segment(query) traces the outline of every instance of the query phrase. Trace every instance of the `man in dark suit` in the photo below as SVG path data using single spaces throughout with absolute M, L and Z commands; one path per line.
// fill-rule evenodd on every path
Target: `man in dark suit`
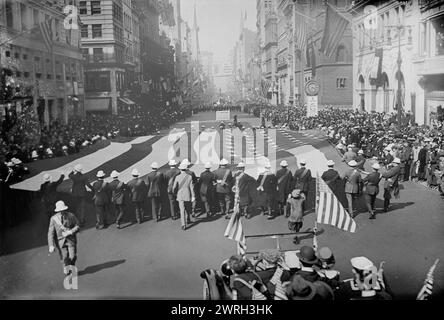
M 127 187 L 124 182 L 119 180 L 119 174 L 115 169 L 110 175 L 113 181 L 109 183 L 109 187 L 111 191 L 111 202 L 114 206 L 115 210 L 117 214 L 116 223 L 117 228 L 120 229 L 122 219 L 124 214 L 124 210 L 126 197 L 125 198 L 126 192 Z
M 222 214 L 225 214 L 225 218 L 227 219 L 231 218 L 229 214 L 231 202 L 231 194 L 233 183 L 233 178 L 231 170 L 227 168 L 228 162 L 225 158 L 220 161 L 220 165 L 218 169 L 214 171 L 216 178 L 217 185 L 216 186 L 216 190 L 219 204 Z
M 267 217 L 269 220 L 274 218 L 273 212 L 273 208 L 275 204 L 277 197 L 277 183 L 278 181 L 276 177 L 271 171 L 271 166 L 268 162 L 265 166 L 264 172 L 260 174 L 257 180 L 258 187 L 257 188 L 258 192 L 258 196 L 262 201 L 260 208 L 263 214 L 265 214 L 265 207 L 267 210 Z
M 293 177 L 293 189 L 297 189 L 301 190 L 301 193 L 303 193 L 305 197 L 305 199 L 308 199 L 308 194 L 311 180 L 312 180 L 311 170 L 306 168 L 306 160 L 302 158 L 299 162 L 299 163 L 301 167 L 297 169 Z M 303 209 L 305 212 L 306 206 L 305 202 L 304 201 Z
M 60 178 L 56 181 L 52 182 L 52 177 L 48 174 L 44 174 L 43 178 L 44 182 L 40 187 L 40 194 L 44 207 L 44 209 L 47 214 L 49 219 L 53 214 L 54 206 L 57 200 L 57 187 L 63 182 L 65 175 L 64 173 L 61 173 Z
M 163 173 L 159 172 L 159 167 L 156 161 L 151 165 L 152 171 L 148 174 L 146 184 L 148 188 L 148 197 L 151 201 L 152 209 L 152 215 L 153 219 L 156 218 L 156 221 L 159 222 L 161 218 L 161 196 L 164 191 L 164 181 L 165 179 Z
M 92 188 L 93 186 L 94 195 L 93 199 L 96 210 L 96 229 L 100 230 L 107 226 L 107 212 L 109 208 L 110 201 L 111 195 L 111 191 L 108 184 L 104 181 L 105 173 L 100 170 L 97 174 L 98 180 L 93 183 Z
M 366 161 L 363 150 L 359 150 L 355 161 L 357 162 L 357 167 L 355 167 L 359 170 L 364 170 L 364 166 Z
M 384 211 L 387 212 L 389 211 L 390 202 L 391 196 L 391 192 L 394 191 L 395 196 L 398 194 L 399 190 L 399 186 L 398 181 L 400 173 L 400 165 L 401 161 L 398 157 L 393 160 L 392 166 L 384 173 L 383 174 L 383 178 L 385 178 L 384 187 Z
M 137 169 L 133 169 L 131 174 L 133 178 L 127 184 L 130 194 L 131 201 L 132 201 L 135 208 L 135 214 L 137 223 L 142 224 L 144 216 L 143 204 L 145 200 L 146 194 L 146 185 L 143 180 L 139 178 L 140 173 Z
M 188 159 L 185 159 L 181 162 L 183 163 L 187 166 L 186 173 L 189 174 L 192 178 L 194 193 L 196 196 L 194 199 L 191 203 L 191 215 L 193 218 L 196 217 L 196 211 L 197 199 L 197 195 L 199 195 L 198 186 L 198 179 L 195 173 L 188 168 L 192 165 Z
M 180 174 L 180 170 L 177 167 L 177 163 L 174 159 L 169 161 L 169 164 L 170 168 L 165 174 L 165 180 L 167 184 L 167 190 L 169 201 L 171 216 L 172 219 L 175 220 L 179 218 L 179 212 L 178 214 L 177 204 L 173 190 L 174 180 L 176 176 Z
M 251 216 L 249 212 L 249 207 L 253 201 L 253 193 L 256 186 L 256 182 L 254 178 L 249 175 L 245 173 L 245 163 L 239 163 L 237 167 L 238 171 L 235 175 L 235 185 L 234 192 L 238 191 L 239 203 L 239 208 L 242 214 L 249 220 Z
M 335 165 L 334 161 L 330 160 L 327 162 L 328 170 L 323 173 L 321 177 L 327 184 L 334 193 L 337 187 L 337 183 L 341 180 L 339 172 L 334 169 L 334 165 Z
M 292 190 L 292 172 L 287 168 L 289 163 L 285 160 L 280 162 L 281 169 L 277 171 L 276 176 L 278 180 L 277 185 L 278 183 L 277 189 L 278 193 L 277 194 L 277 198 L 279 206 L 280 214 L 286 213 L 287 203 L 287 199 Z
M 82 166 L 79 164 L 74 167 L 74 171 L 69 174 L 69 178 L 72 180 L 72 186 L 71 190 L 73 199 L 77 206 L 76 211 L 76 215 L 80 222 L 80 226 L 83 226 L 85 222 L 85 218 L 84 214 L 87 194 L 86 186 L 91 190 L 93 189 L 86 176 L 82 174 L 82 170 L 83 170 Z
M 211 208 L 211 204 L 214 198 L 216 192 L 215 185 L 217 180 L 215 174 L 211 170 L 211 163 L 205 163 L 205 171 L 201 173 L 200 180 L 199 179 L 200 187 L 200 194 L 201 200 L 204 206 L 207 217 L 212 216 Z
M 66 276 L 71 272 L 70 267 L 74 267 L 77 259 L 77 239 L 76 235 L 80 229 L 78 221 L 74 214 L 67 212 L 68 208 L 63 201 L 57 201 L 55 209 L 55 214 L 50 219 L 48 234 L 48 244 L 50 253 L 57 249 L 61 260 L 63 264 L 63 271 Z
M 345 185 L 345 191 L 348 204 L 348 209 L 349 213 L 352 218 L 354 217 L 353 206 L 353 201 L 358 198 L 361 191 L 360 186 L 362 182 L 362 179 L 360 174 L 356 168 L 357 164 L 356 160 L 351 160 L 348 164 L 350 168 L 344 175 Z
M 375 201 L 377 196 L 379 192 L 379 183 L 382 177 L 383 176 L 379 173 L 380 167 L 379 163 L 375 163 L 372 167 L 374 171 L 364 178 L 363 181 L 365 188 L 364 192 L 365 192 L 366 205 L 368 210 L 370 214 L 370 219 L 375 219 L 375 212 L 374 214 L 375 206 Z
M 318 264 L 318 259 L 314 250 L 312 246 L 302 246 L 297 256 L 299 259 L 301 266 L 300 270 L 296 271 L 295 275 L 299 275 L 300 276 L 307 281 L 312 282 L 312 283 L 318 281 L 322 279 L 318 272 L 312 267 Z M 281 280 L 285 281 L 288 279 L 283 279 Z

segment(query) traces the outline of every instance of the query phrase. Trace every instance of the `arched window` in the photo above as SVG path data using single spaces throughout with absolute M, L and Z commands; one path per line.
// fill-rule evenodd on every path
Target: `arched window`
M 346 62 L 347 60 L 347 51 L 344 45 L 341 45 L 337 48 L 335 62 Z

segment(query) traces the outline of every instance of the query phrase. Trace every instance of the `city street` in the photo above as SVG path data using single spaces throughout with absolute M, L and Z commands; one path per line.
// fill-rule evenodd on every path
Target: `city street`
M 65 298 L 69 299 L 106 298 L 202 299 L 202 280 L 199 273 L 208 268 L 219 268 L 221 262 L 236 252 L 236 243 L 224 237 L 224 231 L 228 221 L 221 216 L 209 218 L 198 217 L 192 227 L 185 231 L 180 229 L 180 220 L 147 221 L 140 225 L 129 223 L 134 219 L 133 212 L 127 212 L 123 230 L 119 230 L 113 225 L 99 231 L 94 228 L 95 216 L 93 205 L 88 205 L 88 224 L 78 235 L 78 290 L 64 290 L 62 268 L 56 253 L 49 255 L 46 241 L 47 231 L 46 218 L 35 201 L 29 220 L 23 224 L 8 230 L 0 236 L 1 247 L 4 253 L 0 258 L 0 298 L 5 299 Z M 336 259 L 336 268 L 341 271 L 341 279 L 352 277 L 350 258 L 365 255 L 377 265 L 385 260 L 384 271 L 396 299 L 414 299 L 421 288 L 429 268 L 437 258 L 444 262 L 444 202 L 439 193 L 427 189 L 417 183 L 405 182 L 399 199 L 393 199 L 393 206 L 389 213 L 378 213 L 376 220 L 369 220 L 361 199 L 360 213 L 355 219 L 357 226 L 356 233 L 352 234 L 327 225 L 319 224 L 318 245 L 331 247 Z M 286 158 L 293 173 L 296 168 L 296 157 L 304 157 L 307 161 L 307 167 L 315 174 L 324 170 L 326 158 L 335 160 L 337 170 L 343 173 L 347 166 L 342 162 L 338 152 L 320 133 L 313 131 L 292 132 L 278 128 L 276 132 L 276 162 Z M 149 171 L 148 165 L 156 159 L 164 169 L 169 157 L 157 142 L 168 136 L 168 130 L 163 130 L 160 136 L 147 138 L 137 149 L 137 144 L 124 154 L 120 154 L 88 172 L 87 176 L 91 181 L 98 170 L 104 170 L 108 175 L 113 168 L 122 171 L 131 169 L 137 162 L 139 170 Z M 288 232 L 286 219 L 282 216 L 270 221 L 261 215 L 256 215 L 251 219 L 242 221 L 245 235 Z M 174 127 L 190 129 L 191 121 L 199 121 L 207 127 L 218 127 L 214 112 L 205 112 L 196 115 Z M 444 265 L 440 263 L 435 271 L 433 297 L 444 296 Z M 247 127 L 259 125 L 260 120 L 246 114 L 238 114 L 239 121 Z M 313 210 L 305 216 L 302 231 L 313 227 L 316 216 Z M 247 242 L 247 247 L 274 247 L 274 242 L 270 240 L 256 244 Z M 312 238 L 301 240 L 300 246 L 289 245 L 289 249 L 312 243 Z M 382 192 L 379 193 L 376 207 L 382 212 Z M 60 188 L 65 192 L 70 189 L 66 180 Z M 370 164 L 366 163 L 366 171 L 370 171 Z M 236 164 L 241 157 L 235 157 Z

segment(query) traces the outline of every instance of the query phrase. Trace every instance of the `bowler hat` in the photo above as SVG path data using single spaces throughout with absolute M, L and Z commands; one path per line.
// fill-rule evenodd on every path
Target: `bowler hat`
M 309 246 L 303 246 L 300 250 L 300 251 L 297 255 L 301 262 L 303 262 L 307 264 L 314 264 L 318 262 L 318 258 L 316 257 L 315 252 L 313 248 Z

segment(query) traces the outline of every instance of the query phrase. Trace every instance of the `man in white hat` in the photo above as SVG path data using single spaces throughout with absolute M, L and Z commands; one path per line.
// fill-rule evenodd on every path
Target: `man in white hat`
M 48 240 L 49 252 L 52 253 L 56 248 L 58 252 L 63 265 L 63 271 L 66 276 L 72 271 L 72 269 L 75 265 L 77 258 L 77 239 L 76 235 L 80 229 L 78 221 L 74 214 L 68 212 L 68 208 L 63 201 L 58 201 L 55 206 L 55 214 L 50 219 L 48 233 Z
M 364 191 L 366 203 L 367 208 L 370 214 L 370 219 L 375 219 L 376 215 L 375 214 L 375 204 L 376 198 L 379 192 L 379 184 L 382 177 L 379 171 L 381 167 L 378 163 L 372 164 L 373 172 L 367 175 L 363 180 L 365 187 Z
M 356 159 L 357 155 L 354 151 L 353 153 L 353 148 L 350 144 L 347 148 L 347 150 L 344 154 L 342 160 L 344 162 L 349 163 L 351 161 Z
M 283 214 L 287 212 L 286 207 L 287 209 L 287 199 L 292 190 L 292 182 L 293 176 L 291 170 L 288 169 L 288 163 L 286 160 L 282 160 L 280 164 L 281 168 L 277 171 L 276 175 L 278 187 L 277 185 L 278 192 L 277 195 L 277 199 L 279 206 L 280 214 Z
M 304 195 L 307 200 L 308 196 L 310 185 L 312 178 L 311 170 L 307 168 L 306 167 L 306 160 L 304 159 L 300 159 L 299 162 L 300 168 L 296 170 L 296 171 L 293 177 L 293 185 L 294 183 L 293 189 L 299 189 Z M 304 201 L 304 210 L 306 209 L 306 205 Z
M 139 177 L 140 175 L 138 169 L 134 168 L 131 173 L 132 177 L 133 177 L 127 184 L 130 194 L 130 198 L 134 206 L 135 210 L 135 214 L 137 223 L 141 224 L 143 222 L 144 214 L 143 205 L 146 198 L 146 185 L 144 181 Z
M 227 166 L 229 162 L 225 159 L 221 159 L 218 170 L 213 171 L 216 177 L 217 186 L 216 184 L 216 190 L 220 209 L 222 214 L 225 214 L 225 218 L 228 219 L 230 218 L 229 211 L 230 213 L 231 199 L 231 193 L 234 181 L 233 180 L 233 176 L 231 170 Z
M 394 192 L 395 197 L 398 197 L 399 193 L 399 183 L 398 183 L 400 172 L 400 168 L 401 160 L 398 158 L 394 158 L 393 162 L 386 172 L 384 172 L 382 176 L 385 178 L 384 187 L 384 212 L 388 212 L 390 204 L 391 196 L 391 192 Z
M 365 257 L 355 257 L 350 260 L 353 270 L 354 278 L 344 280 L 340 286 L 335 292 L 335 300 L 392 300 L 393 294 L 388 284 L 381 268 L 378 270 L 371 260 Z
M 83 169 L 81 165 L 77 164 L 74 169 L 69 175 L 69 177 L 72 181 L 72 185 L 71 192 L 73 199 L 74 203 L 76 203 L 76 215 L 80 222 L 80 226 L 83 226 L 85 222 L 85 215 L 84 215 L 87 193 L 86 186 L 91 190 L 93 189 L 86 176 L 82 174 Z
M 65 175 L 62 171 L 58 180 L 53 182 L 52 178 L 49 174 L 45 173 L 43 177 L 43 182 L 40 187 L 39 193 L 41 197 L 44 208 L 44 210 L 47 214 L 49 219 L 53 214 L 54 206 L 56 202 L 57 198 L 57 188 L 64 180 Z
M 126 199 L 125 195 L 127 186 L 124 182 L 119 180 L 119 174 L 115 169 L 110 176 L 113 180 L 109 184 L 109 188 L 111 192 L 111 203 L 113 204 L 116 214 L 116 227 L 120 230 L 122 220 L 124 213 L 124 208 L 126 204 Z
M 187 159 L 184 159 L 183 162 L 187 167 L 186 172 L 188 174 L 192 177 L 192 179 L 194 190 L 196 197 L 194 201 L 192 201 L 191 208 L 191 216 L 194 217 L 196 216 L 197 196 L 199 194 L 198 185 L 198 179 L 195 173 L 191 170 L 188 168 L 191 166 L 191 162 Z
M 212 167 L 210 162 L 205 164 L 205 171 L 202 172 L 199 179 L 200 185 L 199 191 L 201 200 L 207 217 L 210 217 L 212 214 L 211 209 L 211 205 L 213 202 L 216 195 L 216 191 L 215 187 L 216 181 L 216 176 L 211 170 Z
M 165 180 L 167 184 L 167 190 L 168 196 L 171 215 L 172 220 L 175 220 L 179 218 L 178 208 L 177 207 L 177 203 L 173 190 L 173 186 L 175 177 L 180 174 L 180 170 L 177 168 L 177 164 L 176 160 L 172 159 L 169 162 L 169 167 L 170 167 L 165 173 Z
M 186 172 L 188 168 L 187 163 L 181 163 L 179 167 L 181 173 L 175 178 L 174 182 L 173 189 L 176 195 L 176 198 L 179 204 L 181 219 L 182 230 L 187 230 L 187 225 L 191 223 L 189 212 L 189 208 L 194 200 L 195 202 L 195 196 L 194 187 L 191 175 Z
M 232 188 L 235 193 L 235 198 L 237 193 L 239 204 L 239 208 L 243 216 L 244 216 L 249 220 L 251 216 L 249 211 L 249 207 L 253 202 L 253 194 L 255 187 L 255 179 L 246 173 L 245 172 L 245 163 L 240 162 L 237 167 L 238 170 L 234 176 L 235 180 L 235 186 Z
M 333 160 L 328 160 L 327 162 L 328 170 L 323 173 L 321 177 L 327 184 L 334 193 L 336 189 L 337 191 L 338 183 L 341 179 L 340 175 L 338 171 L 333 168 L 335 164 Z
M 347 170 L 343 178 L 345 181 L 345 192 L 348 204 L 348 209 L 349 213 L 352 218 L 355 216 L 353 209 L 353 201 L 357 199 L 361 192 L 362 178 L 358 170 L 356 169 L 357 163 L 355 160 L 351 160 L 348 164 L 351 169 Z
M 111 195 L 111 191 L 109 185 L 104 180 L 105 174 L 102 170 L 98 171 L 96 176 L 98 179 L 92 185 L 94 194 L 93 199 L 96 210 L 96 229 L 100 230 L 105 228 L 107 225 L 107 213 L 109 208 Z
M 275 174 L 271 172 L 271 164 L 266 162 L 264 171 L 258 176 L 257 183 L 259 185 L 257 188 L 258 193 L 258 197 L 260 201 L 260 205 L 258 207 L 264 215 L 266 214 L 269 220 L 274 218 L 273 211 L 277 197 L 277 185 L 278 181 Z
M 151 202 L 152 210 L 152 218 L 158 222 L 161 220 L 162 204 L 161 197 L 162 193 L 166 193 L 165 184 L 165 178 L 163 173 L 159 171 L 159 166 L 156 161 L 151 164 L 152 171 L 147 175 L 146 184 L 148 188 L 148 193 L 147 195 Z
M 359 150 L 355 160 L 357 163 L 356 169 L 357 168 L 359 170 L 364 170 L 364 166 L 366 161 L 363 150 Z

